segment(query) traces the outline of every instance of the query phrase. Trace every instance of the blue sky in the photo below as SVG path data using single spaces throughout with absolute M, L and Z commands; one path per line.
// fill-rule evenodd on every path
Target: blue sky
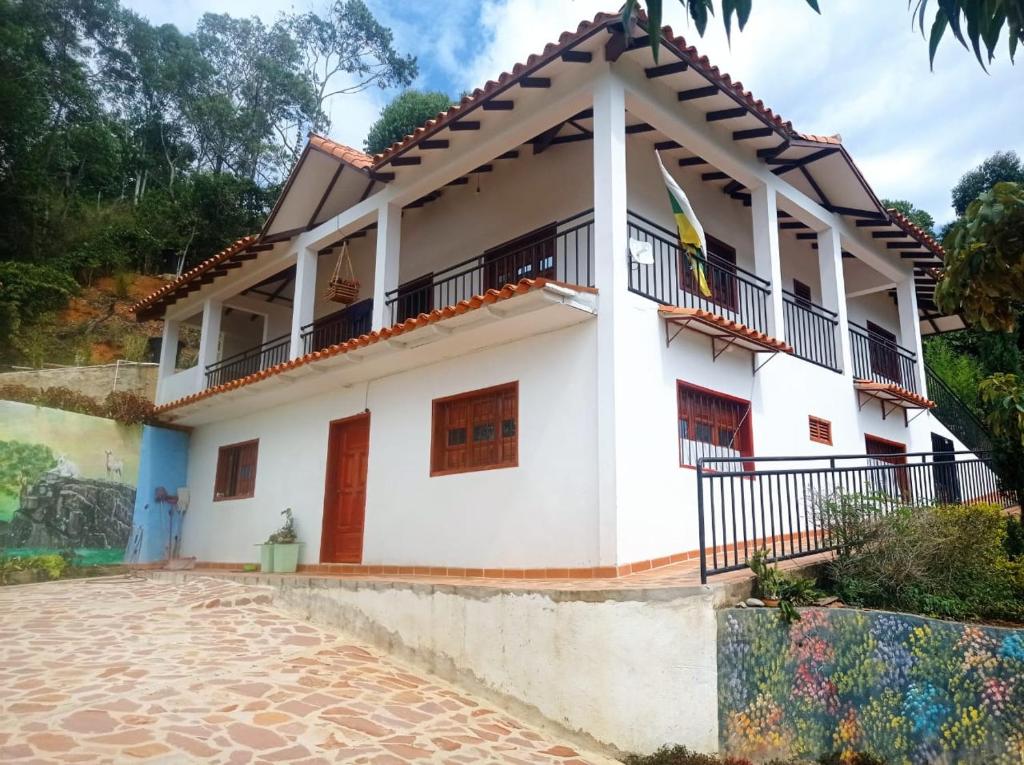
M 1011 67 L 1001 40 L 997 61 L 985 74 L 970 54 L 949 38 L 940 48 L 933 73 L 929 71 L 926 44 L 912 26 L 905 0 L 825 0 L 820 18 L 801 0 L 757 0 L 747 29 L 728 44 L 716 19 L 702 40 L 688 24 L 679 4 L 666 0 L 666 23 L 802 132 L 839 135 L 879 196 L 908 199 L 932 213 L 939 223 L 952 218 L 948 192 L 961 175 L 994 151 L 1013 149 L 1024 155 L 1024 55 Z M 484 83 L 600 10 L 614 10 L 621 0 L 366 0 L 379 19 L 393 29 L 399 50 L 417 55 L 421 72 L 416 87 L 442 90 L 454 96 Z M 236 16 L 257 15 L 270 22 L 282 11 L 324 10 L 324 0 L 121 0 L 155 23 L 172 23 L 190 31 L 203 12 L 225 12 Z M 359 147 L 369 124 L 394 93 L 373 90 L 336 99 L 331 108 L 332 138 Z

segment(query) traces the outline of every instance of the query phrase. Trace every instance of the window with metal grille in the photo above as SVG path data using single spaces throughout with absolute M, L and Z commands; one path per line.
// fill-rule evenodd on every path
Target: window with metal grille
M 433 401 L 433 431 L 431 465 L 431 476 L 481 470 L 518 466 L 518 383 L 514 382 Z
M 808 417 L 809 425 L 809 435 L 811 441 L 832 446 L 832 422 L 812 415 Z
M 258 439 L 247 442 L 223 446 L 219 448 L 216 473 L 214 500 L 240 499 L 254 496 L 256 470 L 258 450 Z
M 752 437 L 749 401 L 724 395 L 679 381 L 678 386 L 678 409 L 680 466 L 696 466 L 698 459 L 704 458 L 708 459 L 752 456 Z M 712 461 L 708 466 L 711 470 L 715 467 Z

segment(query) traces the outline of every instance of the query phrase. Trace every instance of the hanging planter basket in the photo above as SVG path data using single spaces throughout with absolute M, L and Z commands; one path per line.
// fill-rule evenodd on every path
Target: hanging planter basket
M 360 283 L 355 277 L 354 271 L 348 249 L 347 239 L 342 245 L 342 249 L 327 288 L 325 296 L 330 301 L 347 305 L 356 301 L 359 295 Z

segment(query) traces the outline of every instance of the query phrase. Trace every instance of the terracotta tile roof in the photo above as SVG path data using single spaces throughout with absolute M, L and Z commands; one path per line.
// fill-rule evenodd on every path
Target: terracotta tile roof
M 936 407 L 935 403 L 921 395 L 910 391 L 905 388 L 894 383 L 885 383 L 857 378 L 854 385 L 859 390 L 872 395 L 888 395 L 914 405 L 918 408 L 930 409 Z
M 793 349 L 791 345 L 740 323 L 726 318 L 718 314 L 697 308 L 672 306 L 660 306 L 658 312 L 667 318 L 692 319 L 717 328 L 763 347 L 781 352 L 792 353 Z
M 302 356 L 246 376 L 155 407 L 154 414 L 159 414 L 193 403 L 220 393 L 240 388 L 317 361 L 369 346 L 431 324 L 447 319 L 542 288 L 548 285 L 564 286 L 578 291 L 597 292 L 592 289 L 582 288 L 543 278 L 521 280 L 515 284 L 510 284 L 500 289 L 492 289 L 451 306 L 438 309 L 408 319 L 400 323 Z
M 909 235 L 916 239 L 924 245 L 941 259 L 944 259 L 944 250 L 941 244 L 925 231 L 915 224 L 901 212 L 893 208 L 889 208 L 887 211 L 894 223 L 902 229 Z
M 309 133 L 308 140 L 310 145 L 341 160 L 346 163 L 359 169 L 369 169 L 374 163 L 372 157 L 358 150 L 336 142 L 329 138 L 315 133 Z
M 136 313 L 148 307 L 198 276 L 236 255 L 255 242 L 257 237 L 252 234 L 235 241 L 231 245 L 182 274 L 175 279 L 134 304 L 129 310 Z

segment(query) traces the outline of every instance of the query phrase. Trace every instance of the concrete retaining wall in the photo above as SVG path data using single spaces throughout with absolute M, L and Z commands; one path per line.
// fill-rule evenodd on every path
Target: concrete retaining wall
M 69 367 L 8 372 L 0 374 L 0 385 L 21 385 L 40 390 L 53 387 L 67 387 L 83 395 L 102 400 L 112 392 L 131 392 L 152 400 L 155 395 L 158 364 L 119 361 L 111 364 L 81 367 Z
M 646 590 L 583 591 L 520 590 L 419 583 L 262 575 L 228 575 L 239 580 L 275 587 L 275 604 L 319 624 L 336 627 L 472 691 L 487 696 L 534 721 L 554 723 L 583 741 L 615 751 L 647 753 L 667 743 L 682 743 L 696 750 L 715 751 L 718 739 L 715 599 L 725 591 L 699 587 Z M 200 574 L 160 572 L 152 575 L 181 580 Z

